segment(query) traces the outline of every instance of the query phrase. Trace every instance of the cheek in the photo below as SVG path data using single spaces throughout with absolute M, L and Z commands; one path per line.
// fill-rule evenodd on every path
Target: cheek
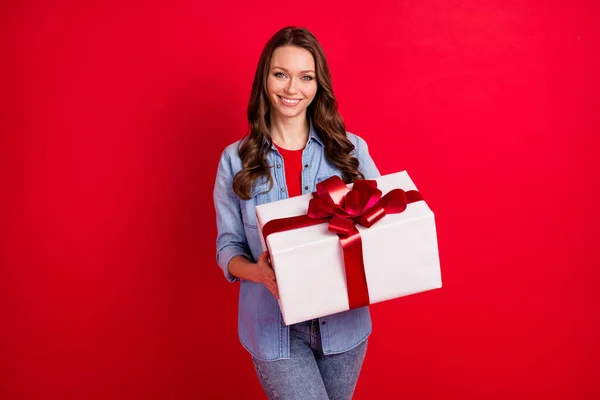
M 310 85 L 309 86 L 305 92 L 306 96 L 312 100 L 315 96 L 317 92 L 318 88 L 318 87 L 315 81 L 315 83 Z
M 270 96 L 271 96 L 278 91 L 278 88 L 277 81 L 269 77 L 267 81 L 267 91 L 269 95 Z

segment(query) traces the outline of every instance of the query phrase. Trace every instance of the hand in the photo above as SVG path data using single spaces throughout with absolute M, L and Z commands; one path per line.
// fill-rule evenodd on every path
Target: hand
M 264 284 L 267 288 L 273 295 L 277 299 L 279 299 L 278 289 L 275 274 L 270 262 L 269 251 L 264 251 L 259 257 L 256 266 L 256 272 L 257 276 L 255 281 Z

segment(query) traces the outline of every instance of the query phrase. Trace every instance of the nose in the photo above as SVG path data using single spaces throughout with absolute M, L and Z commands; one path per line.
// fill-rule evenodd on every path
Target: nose
M 288 83 L 285 88 L 286 93 L 290 94 L 294 94 L 297 92 L 296 87 L 296 83 L 294 78 L 290 78 L 292 79 L 289 79 Z

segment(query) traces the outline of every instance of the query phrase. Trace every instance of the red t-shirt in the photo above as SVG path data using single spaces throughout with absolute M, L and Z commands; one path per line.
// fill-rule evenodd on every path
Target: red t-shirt
M 302 194 L 302 155 L 303 149 L 295 150 L 287 150 L 273 144 L 277 149 L 281 155 L 284 161 L 285 176 L 288 195 L 290 197 L 298 196 Z

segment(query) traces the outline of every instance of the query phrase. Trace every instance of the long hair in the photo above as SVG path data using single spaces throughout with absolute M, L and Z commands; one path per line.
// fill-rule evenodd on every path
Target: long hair
M 316 78 L 318 86 L 315 97 L 307 109 L 307 116 L 311 119 L 314 129 L 319 135 L 324 145 L 325 155 L 330 162 L 341 170 L 344 182 L 349 183 L 363 176 L 358 170 L 359 161 L 349 154 L 355 146 L 347 139 L 345 125 L 338 111 L 337 102 L 334 95 L 329 68 L 322 48 L 313 34 L 304 28 L 287 27 L 278 31 L 266 44 L 260 57 L 253 82 L 247 113 L 249 132 L 240 145 L 239 152 L 243 167 L 233 179 L 233 189 L 237 196 L 245 200 L 250 199 L 252 187 L 258 179 L 268 181 L 271 188 L 273 183 L 266 157 L 271 146 L 264 146 L 265 139 L 269 137 L 270 111 L 270 103 L 267 91 L 267 84 L 272 54 L 277 48 L 290 45 L 305 49 L 311 53 L 314 59 Z

